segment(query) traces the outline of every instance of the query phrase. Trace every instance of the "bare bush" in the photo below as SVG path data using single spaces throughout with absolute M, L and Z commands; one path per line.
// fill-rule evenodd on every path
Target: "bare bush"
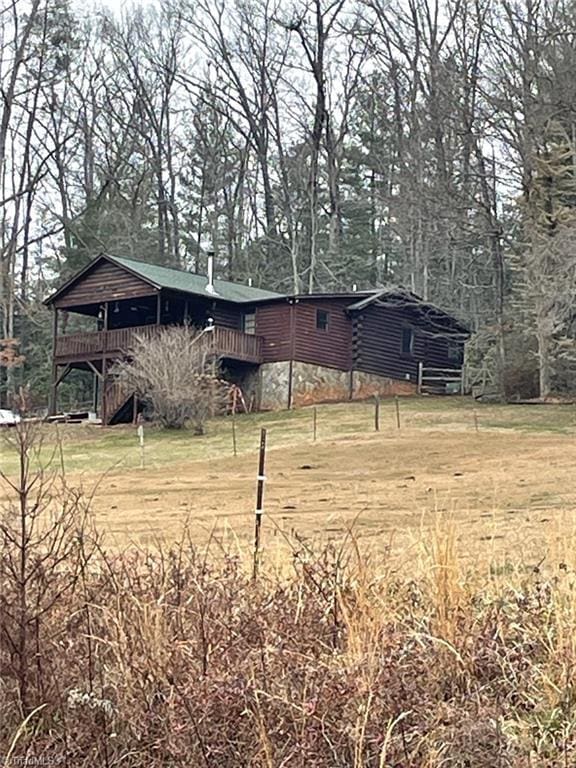
M 9 687 L 14 686 L 22 716 L 26 716 L 38 703 L 30 690 L 37 689 L 39 675 L 50 679 L 49 662 L 50 652 L 63 629 L 54 618 L 64 600 L 72 600 L 71 594 L 80 585 L 98 544 L 87 504 L 79 491 L 67 485 L 59 460 L 58 442 L 42 459 L 42 424 L 26 418 L 26 404 L 23 398 L 16 404 L 23 417 L 14 428 L 4 434 L 5 446 L 16 453 L 18 461 L 18 474 L 13 478 L 0 469 L 4 502 L 0 514 L 0 647 L 8 652 L 0 668 L 0 675 Z
M 203 434 L 207 420 L 222 406 L 227 391 L 226 386 L 219 378 L 219 367 L 216 361 L 209 331 L 201 331 L 187 326 L 162 329 L 158 334 L 148 338 L 139 337 L 130 359 L 117 363 L 112 372 L 126 389 L 133 390 L 152 409 L 154 417 L 165 427 L 179 430 L 191 423 L 196 434 Z
M 466 582 L 453 560 L 453 543 L 446 536 L 435 541 L 430 571 L 417 578 L 400 578 L 382 564 L 330 548 L 294 547 L 292 573 L 274 577 L 270 569 L 255 583 L 238 558 L 226 552 L 200 553 L 185 541 L 170 551 L 133 552 L 104 557 L 102 567 L 87 574 L 86 596 L 78 590 L 67 593 L 40 641 L 42 654 L 50 653 L 52 636 L 59 639 L 51 668 L 30 658 L 30 704 L 47 706 L 37 716 L 37 727 L 24 730 L 15 750 L 13 759 L 88 766 L 237 768 L 241 766 L 315 768 L 439 767 L 511 768 L 573 766 L 576 762 L 576 710 L 573 698 L 573 666 L 576 661 L 573 602 L 574 573 L 568 563 L 549 579 L 531 570 L 481 587 Z M 10 689 L 0 699 L 0 749 L 17 732 L 21 716 L 18 698 Z

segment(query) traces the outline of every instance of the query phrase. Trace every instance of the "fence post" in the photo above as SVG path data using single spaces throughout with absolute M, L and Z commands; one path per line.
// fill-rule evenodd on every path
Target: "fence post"
M 144 428 L 143 424 L 139 424 L 137 429 L 137 433 L 139 441 L 140 451 L 140 465 L 143 470 L 145 466 L 145 445 L 144 432 Z
M 315 405 L 313 408 L 313 441 L 316 442 L 317 438 L 317 409 Z
M 462 356 L 461 369 L 461 381 L 460 392 L 462 396 L 465 394 L 467 387 L 467 363 L 466 344 L 463 344 Z
M 423 371 L 423 362 L 419 360 L 418 364 L 417 381 L 417 392 L 419 395 L 422 393 Z
M 253 579 L 257 579 L 259 563 L 261 524 L 263 509 L 264 488 L 265 480 L 266 433 L 266 429 L 262 427 L 260 436 L 259 459 L 257 481 L 257 491 L 255 515 L 254 561 L 253 562 Z
M 398 395 L 395 395 L 395 401 L 396 417 L 397 427 L 399 431 L 401 428 L 400 410 L 399 401 Z
M 375 394 L 374 423 L 375 432 L 380 430 L 380 399 L 378 394 Z
M 232 432 L 233 450 L 233 454 L 236 458 L 237 454 L 237 448 L 236 425 L 236 417 L 235 408 L 233 405 L 232 416 Z

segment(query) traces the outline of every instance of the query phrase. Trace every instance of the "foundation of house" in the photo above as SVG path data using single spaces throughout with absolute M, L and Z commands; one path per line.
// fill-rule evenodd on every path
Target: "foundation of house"
M 375 396 L 411 395 L 417 392 L 416 382 L 398 380 L 358 371 L 346 371 L 300 362 L 281 361 L 283 362 L 265 363 L 260 366 L 260 386 L 259 407 L 263 410 L 276 410 L 294 406 L 298 407 L 316 403 L 363 399 Z

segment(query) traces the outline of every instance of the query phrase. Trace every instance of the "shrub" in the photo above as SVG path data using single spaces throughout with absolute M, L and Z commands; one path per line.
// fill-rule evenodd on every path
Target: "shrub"
M 191 327 L 170 327 L 149 338 L 139 338 L 128 360 L 117 363 L 112 372 L 126 389 L 133 391 L 150 407 L 154 417 L 166 428 L 180 429 L 191 423 L 196 434 L 204 434 L 207 419 L 218 410 L 224 401 L 227 387 L 219 378 L 219 366 L 214 358 L 209 331 L 199 331 Z

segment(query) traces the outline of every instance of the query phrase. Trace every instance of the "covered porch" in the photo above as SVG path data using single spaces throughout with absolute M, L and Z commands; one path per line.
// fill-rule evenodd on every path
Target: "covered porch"
M 102 423 L 107 424 L 115 423 L 121 412 L 123 421 L 136 414 L 138 405 L 132 393 L 124 391 L 110 374 L 110 370 L 116 360 L 129 356 L 137 341 L 157 335 L 170 326 L 162 325 L 146 325 L 138 327 L 75 333 L 56 336 L 54 342 L 52 399 L 49 410 L 52 415 L 58 411 L 58 388 L 73 371 L 90 372 L 93 376 L 93 396 L 91 409 L 100 416 Z M 262 362 L 263 341 L 261 337 L 230 328 L 211 326 L 209 330 L 205 329 L 200 341 L 216 359 L 226 361 L 230 364 L 257 366 Z

